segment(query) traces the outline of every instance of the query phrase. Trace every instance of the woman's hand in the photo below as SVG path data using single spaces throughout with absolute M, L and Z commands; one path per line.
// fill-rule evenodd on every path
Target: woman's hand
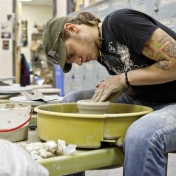
M 92 98 L 93 101 L 99 102 L 112 100 L 116 99 L 124 93 L 126 86 L 125 79 L 125 75 L 123 74 L 119 74 L 121 75 L 117 75 L 107 79 L 102 82 L 100 82 L 100 83 L 96 85 L 97 89 L 95 92 L 95 93 Z

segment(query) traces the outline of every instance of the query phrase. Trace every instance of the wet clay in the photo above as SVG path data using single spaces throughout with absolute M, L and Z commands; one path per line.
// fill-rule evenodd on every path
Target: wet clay
M 77 106 L 79 110 L 79 113 L 84 114 L 107 114 L 108 112 L 109 106 L 110 108 L 110 103 L 109 101 L 103 102 L 95 102 L 91 100 L 80 100 L 78 101 L 77 102 Z

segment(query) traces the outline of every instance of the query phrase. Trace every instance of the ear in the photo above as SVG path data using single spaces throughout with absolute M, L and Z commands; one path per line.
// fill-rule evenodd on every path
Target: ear
M 69 23 L 67 23 L 64 25 L 64 29 L 69 32 L 70 32 L 71 35 L 73 35 L 79 32 L 79 30 L 75 24 Z

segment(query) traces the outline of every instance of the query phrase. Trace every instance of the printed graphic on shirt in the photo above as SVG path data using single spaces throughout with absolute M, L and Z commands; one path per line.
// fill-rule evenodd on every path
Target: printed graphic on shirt
M 116 44 L 116 48 L 113 47 L 113 42 L 109 42 L 108 47 L 109 52 L 115 54 L 113 55 L 105 53 L 102 53 L 102 60 L 108 68 L 114 72 L 114 73 L 118 75 L 118 74 L 123 73 L 127 71 L 141 68 L 145 67 L 148 65 L 144 65 L 138 66 L 140 65 L 135 65 L 131 58 L 130 57 L 130 53 L 128 47 L 124 45 L 119 43 L 118 41 Z

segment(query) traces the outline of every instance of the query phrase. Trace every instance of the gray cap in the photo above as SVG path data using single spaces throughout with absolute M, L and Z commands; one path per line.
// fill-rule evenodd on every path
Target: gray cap
M 43 45 L 45 53 L 47 56 L 48 58 L 48 54 L 50 50 L 51 50 L 58 35 L 58 33 L 61 33 L 63 29 L 65 24 L 68 17 L 61 17 L 59 18 L 53 18 L 49 20 L 46 24 L 46 25 L 44 29 L 42 41 L 43 41 Z M 60 66 L 65 73 L 69 72 L 71 70 L 72 64 L 68 64 L 66 63 L 67 55 L 67 51 L 64 43 L 60 36 L 59 36 L 57 41 L 53 49 L 54 52 L 55 50 L 58 55 L 58 59 L 57 61 Z

